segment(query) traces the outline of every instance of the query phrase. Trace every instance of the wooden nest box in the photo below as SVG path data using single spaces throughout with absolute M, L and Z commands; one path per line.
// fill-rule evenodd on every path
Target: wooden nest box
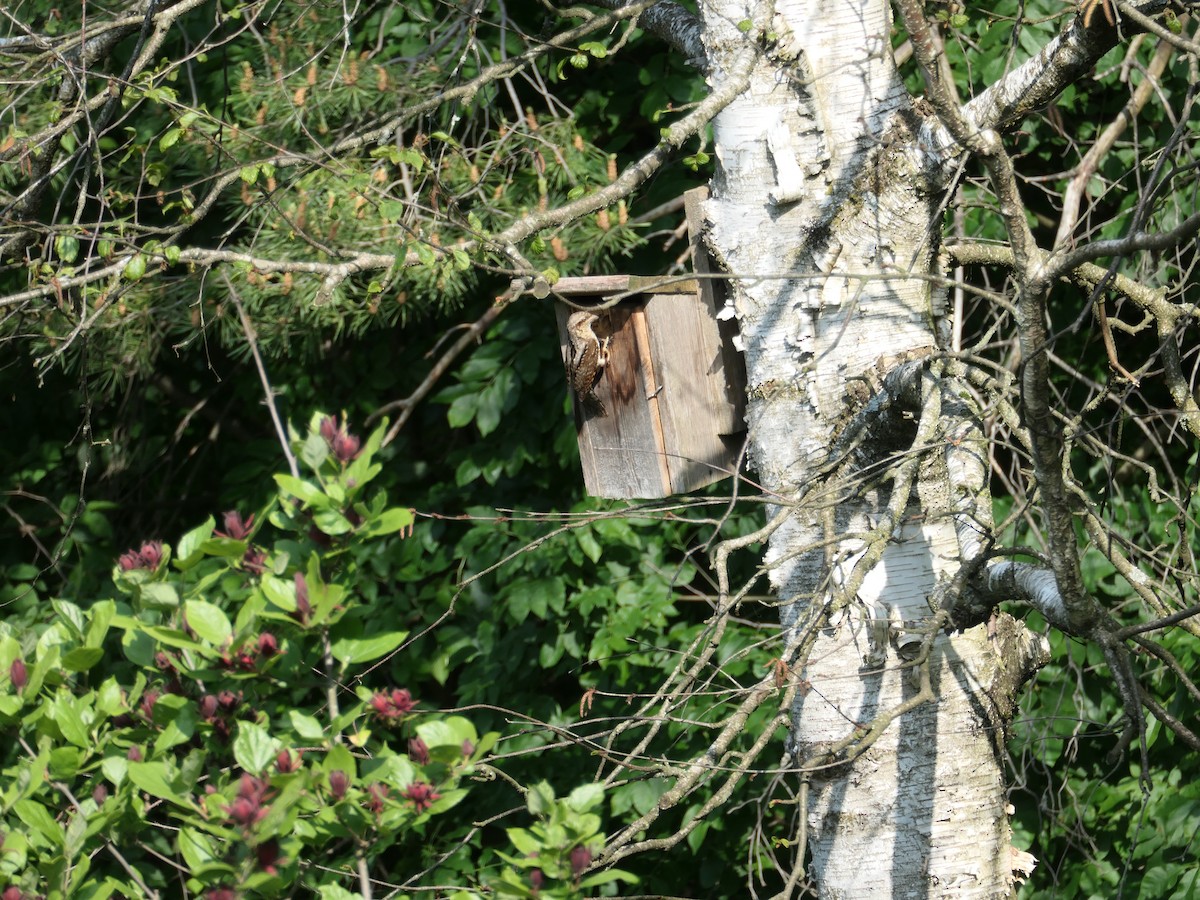
M 561 351 L 571 385 L 581 356 L 569 337 L 568 320 L 583 307 L 585 314 L 574 319 L 577 332 L 583 319 L 606 351 L 607 359 L 591 392 L 571 390 L 585 485 L 591 496 L 619 499 L 652 499 L 692 491 L 734 474 L 744 438 L 745 377 L 742 356 L 734 347 L 735 322 L 716 318 L 723 304 L 719 283 L 711 278 L 615 276 L 560 278 L 552 290 L 571 304 L 556 302 Z M 701 204 L 707 192 L 702 188 L 685 195 L 696 273 L 709 274 L 708 258 L 700 242 Z M 623 297 L 616 305 L 598 309 L 615 296 Z

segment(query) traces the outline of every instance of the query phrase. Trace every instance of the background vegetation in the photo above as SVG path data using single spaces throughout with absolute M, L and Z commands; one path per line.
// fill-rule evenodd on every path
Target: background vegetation
M 25 896 L 288 895 L 295 885 L 330 896 L 494 891 L 510 896 L 636 893 L 710 897 L 774 892 L 787 842 L 790 786 L 769 771 L 672 854 L 632 856 L 618 870 L 586 871 L 606 834 L 649 810 L 667 782 L 628 773 L 603 793 L 595 785 L 637 741 L 618 727 L 654 693 L 704 629 L 714 588 L 707 549 L 762 522 L 755 498 L 731 502 L 729 482 L 703 496 L 631 507 L 585 498 L 550 308 L 528 297 L 505 308 L 505 231 L 529 212 L 556 209 L 648 149 L 672 113 L 704 95 L 699 77 L 644 32 L 596 28 L 546 52 L 542 42 L 578 23 L 532 4 L 466 6 L 425 0 L 341 5 L 183 2 L 162 36 L 141 9 L 24 0 L 4 14 L 0 66 L 13 78 L 0 121 L 0 331 L 6 428 L 0 446 L 0 726 L 3 730 L 0 884 Z M 1200 824 L 1195 757 L 1152 725 L 1153 787 L 1127 761 L 1107 762 L 1121 703 L 1097 674 L 1104 661 L 1050 631 L 1055 657 L 1029 692 L 1010 746 L 1018 841 L 1042 861 L 1022 897 L 1188 897 L 1197 889 L 1194 837 Z M 1107 392 L 1108 361 L 1098 335 L 1078 320 L 1078 297 L 1061 298 L 1060 384 L 1121 459 L 1080 451 L 1079 468 L 1109 490 L 1111 516 L 1186 575 L 1194 574 L 1196 450 L 1154 413 L 1162 397 Z M 709 175 L 703 149 L 667 167 L 633 203 L 521 237 L 527 262 L 547 273 L 670 272 L 685 264 L 677 196 Z M 1118 114 L 1161 50 L 1135 40 L 1021 135 L 1029 203 L 1053 221 L 1071 160 Z M 701 689 L 638 754 L 660 762 L 695 755 L 741 686 L 762 675 L 773 659 L 774 612 L 769 602 L 745 603 Z M 947 53 L 962 94 L 986 84 L 1061 25 L 1059 3 L 946 6 Z M 1089 214 L 1099 223 L 1138 203 L 1140 173 L 1195 111 L 1168 83 L 1102 163 Z M 959 206 L 947 209 L 961 235 L 999 237 L 986 192 L 967 171 Z M 1001 365 L 1013 365 L 1014 347 L 988 337 L 995 310 L 966 294 L 964 343 Z M 102 56 L 82 63 L 76 48 L 87 17 L 125 24 Z M 993 488 L 1016 531 L 1028 528 L 1001 449 Z M 479 334 L 428 392 L 425 379 L 465 321 Z M 1188 279 L 1190 251 L 1137 274 L 1155 285 Z M 1129 588 L 1097 559 L 1087 583 L 1119 607 Z M 472 90 L 472 79 L 535 48 L 538 59 Z M 1182 670 L 1195 670 L 1195 642 L 1162 640 Z M 1196 701 L 1180 686 L 1169 709 L 1187 719 Z M 755 545 L 733 562 L 743 580 L 756 573 Z M 1173 504 L 1146 489 L 1146 468 L 1155 469 Z M 1150 339 L 1130 335 L 1121 350 L 1137 359 Z M 287 442 L 279 439 L 268 406 L 292 424 Z M 669 831 L 697 813 L 695 807 L 655 826 Z M 993 288 L 985 272 L 965 272 L 974 287 Z M 1151 673 L 1170 694 L 1172 672 Z M 1177 216 L 1187 198 L 1154 213 Z

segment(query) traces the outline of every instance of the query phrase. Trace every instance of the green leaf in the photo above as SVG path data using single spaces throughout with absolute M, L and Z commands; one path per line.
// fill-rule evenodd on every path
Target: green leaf
M 187 795 L 173 784 L 165 763 L 160 761 L 129 761 L 127 773 L 129 780 L 140 789 L 154 797 L 165 800 L 190 809 L 193 805 Z
M 83 814 L 76 812 L 70 816 L 64 837 L 64 854 L 67 860 L 73 860 L 78 856 L 84 845 L 88 828 L 88 818 Z M 88 863 L 86 859 L 76 864 L 75 881 L 83 877 L 86 873 Z M 82 868 L 83 872 L 77 871 Z
M 538 854 L 545 848 L 542 842 L 536 838 L 525 828 L 506 828 L 506 833 L 511 844 L 522 854 L 529 856 Z
M 174 562 L 177 568 L 184 571 L 194 565 L 203 555 L 203 544 L 211 538 L 215 527 L 215 519 L 210 516 L 202 525 L 185 533 L 179 541 Z
M 95 708 L 100 715 L 111 717 L 117 715 L 127 710 L 120 685 L 115 677 L 110 677 L 103 682 L 97 691 Z
M 607 869 L 582 879 L 577 886 L 581 890 L 617 881 L 623 881 L 630 884 L 637 884 L 639 879 L 631 873 L 617 869 Z
M 494 431 L 500 423 L 508 395 L 505 389 L 504 379 L 499 378 L 479 393 L 476 415 L 476 424 L 481 436 L 486 437 Z M 508 370 L 509 377 L 507 381 L 511 383 L 512 372 Z
M 203 600 L 187 600 L 184 605 L 184 612 L 188 626 L 202 639 L 217 647 L 224 647 L 231 637 L 232 627 L 225 613 L 218 606 Z
M 189 867 L 194 872 L 201 870 L 219 858 L 213 845 L 207 836 L 191 828 L 185 827 L 180 829 L 177 843 L 180 853 Z
M 62 657 L 62 665 L 68 672 L 81 672 L 89 670 L 104 658 L 104 650 L 99 647 L 80 647 L 69 651 Z
M 101 765 L 101 770 L 109 781 L 115 786 L 119 787 L 124 781 L 128 773 L 129 761 L 124 757 L 111 756 L 102 760 Z
M 362 663 L 377 659 L 396 649 L 408 637 L 409 631 L 383 632 L 370 638 L 345 638 L 335 641 L 332 646 L 332 656 L 344 664 Z
M 347 775 L 352 784 L 356 776 L 357 768 L 355 758 L 343 744 L 338 743 L 334 745 L 326 755 L 321 767 L 324 772 L 342 771 Z
M 194 734 L 197 721 L 196 709 L 192 701 L 178 695 L 164 694 L 153 707 L 153 720 L 161 729 L 154 743 L 154 754 L 159 757 L 171 748 L 190 740 Z
M 564 651 L 563 643 L 561 639 L 551 643 L 543 643 L 540 649 L 538 657 L 540 666 L 545 669 L 554 668 L 562 658 Z
M 587 557 L 594 563 L 599 562 L 602 553 L 602 549 L 599 543 L 589 529 L 578 529 L 575 533 L 579 545 Z
M 322 508 L 330 506 L 330 500 L 322 490 L 311 483 L 289 475 L 277 474 L 273 477 L 285 495 L 298 498 L 308 505 Z
M 356 893 L 352 893 L 340 885 L 332 883 L 325 883 L 318 886 L 317 890 L 321 900 L 361 900 L 361 895 Z
M 211 656 L 213 651 L 189 637 L 186 633 L 179 630 L 156 626 L 145 626 L 139 631 L 131 631 L 130 635 L 134 640 L 150 638 L 149 643 L 155 642 L 182 649 L 200 652 L 207 656 Z M 133 660 L 147 666 L 152 664 L 154 647 L 150 646 L 149 662 L 144 658 L 145 648 L 141 648 L 142 655 Z
M 477 740 L 477 733 L 475 727 L 468 719 L 458 716 L 451 716 L 444 719 L 434 719 L 420 723 L 416 729 L 417 733 L 430 748 L 449 745 L 459 749 L 465 740 L 475 744 Z
M 526 797 L 528 811 L 535 816 L 547 814 L 553 808 L 555 797 L 553 789 L 547 782 L 543 781 L 531 786 Z
M 55 249 L 57 254 L 62 261 L 67 264 L 73 263 L 77 257 L 79 245 L 78 239 L 74 236 L 65 234 L 55 237 Z
M 330 449 L 326 441 L 315 429 L 319 427 L 319 415 L 314 418 L 313 430 L 299 446 L 299 456 L 312 471 L 319 471 L 321 467 L 331 456 Z
M 152 582 L 140 585 L 139 598 L 142 605 L 145 609 L 170 610 L 177 608 L 179 604 L 179 598 L 175 588 L 170 584 L 159 582 Z
M 51 599 L 51 605 L 58 617 L 60 622 L 69 626 L 75 638 L 82 640 L 84 633 L 84 619 L 82 611 L 77 605 L 68 601 L 59 599 Z
M 295 710 L 290 710 L 289 714 L 292 726 L 298 736 L 307 741 L 323 741 L 325 737 L 324 726 L 314 717 Z
M 22 799 L 14 804 L 12 808 L 21 821 L 59 847 L 64 846 L 64 836 L 63 831 L 51 813 L 41 804 L 31 799 Z
M 336 536 L 352 532 L 354 527 L 342 513 L 335 509 L 323 509 L 313 514 L 313 522 L 320 531 L 327 535 Z
M 129 281 L 138 281 L 145 275 L 146 269 L 146 258 L 139 253 L 132 256 L 126 264 L 123 270 L 123 277 Z
M 85 641 L 85 646 L 92 648 L 100 648 L 115 615 L 116 605 L 112 600 L 105 600 L 95 603 L 89 610 L 91 621 L 87 630 Z
M 93 717 L 91 711 L 83 701 L 76 699 L 65 693 L 60 693 L 50 706 L 50 715 L 57 725 L 65 738 L 76 747 L 86 748 L 91 745 L 85 718 L 90 721 Z
M 585 784 L 574 788 L 565 800 L 566 804 L 573 810 L 580 813 L 588 812 L 602 802 L 604 791 L 603 785 L 597 784 Z
M 57 779 L 73 779 L 83 767 L 84 759 L 84 750 L 77 747 L 61 745 L 51 751 L 49 762 L 50 777 Z
M 392 508 L 387 510 L 378 517 L 371 520 L 365 532 L 366 537 L 376 537 L 405 530 L 411 527 L 415 521 L 415 513 L 414 509 Z
M 459 397 L 452 402 L 447 412 L 447 422 L 453 428 L 460 428 L 470 423 L 474 418 L 478 405 L 478 394 L 468 394 Z
M 238 723 L 238 732 L 233 743 L 234 758 L 244 771 L 253 774 L 260 774 L 273 762 L 281 746 L 280 742 L 274 738 L 263 728 L 252 722 L 242 721 Z
M 160 151 L 164 151 L 175 145 L 183 133 L 183 129 L 178 127 L 172 127 L 165 132 L 159 141 L 159 147 Z

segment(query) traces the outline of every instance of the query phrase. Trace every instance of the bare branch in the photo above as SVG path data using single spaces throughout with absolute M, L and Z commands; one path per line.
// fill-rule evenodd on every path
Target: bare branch
M 1046 44 L 1040 52 L 991 86 L 967 104 L 965 110 L 969 118 L 981 129 L 1007 130 L 1015 127 L 1030 114 L 1048 105 L 1068 86 L 1082 79 L 1095 63 L 1119 41 L 1119 33 L 1101 17 L 1094 18 L 1089 27 L 1081 11 L 1064 31 Z M 1151 0 L 1136 4 L 1136 8 L 1149 16 L 1160 12 L 1167 6 L 1166 0 Z
M 639 24 L 663 40 L 674 49 L 685 55 L 690 63 L 701 67 L 704 62 L 704 50 L 701 38 L 701 28 L 698 17 L 673 0 L 660 0 L 643 12 L 638 19 Z M 630 0 L 595 0 L 596 4 L 608 9 L 616 10 L 628 5 Z

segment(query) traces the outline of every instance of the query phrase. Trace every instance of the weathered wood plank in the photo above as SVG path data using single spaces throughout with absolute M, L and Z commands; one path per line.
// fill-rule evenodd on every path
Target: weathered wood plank
M 678 297 L 653 295 L 645 305 L 651 351 L 659 393 L 657 405 L 660 414 L 662 442 L 669 472 L 672 493 L 682 493 L 697 489 L 732 473 L 737 456 L 720 436 L 734 431 L 726 384 L 719 332 L 713 311 L 697 298 L 682 303 Z
M 658 423 L 648 403 L 645 373 L 647 348 L 640 347 L 636 338 L 636 328 L 630 320 L 637 310 L 626 304 L 602 313 L 596 332 L 611 335 L 608 366 L 595 391 L 609 414 L 603 417 L 588 413 L 576 396 L 572 399 L 586 490 L 593 496 L 608 498 L 651 498 L 670 494 L 669 476 L 665 470 L 659 450 Z M 562 356 L 569 371 L 570 353 L 566 333 L 566 319 L 571 311 L 562 304 L 556 304 Z
M 646 276 L 621 274 L 593 276 L 573 276 L 560 278 L 553 286 L 552 292 L 566 297 L 601 298 L 628 292 L 649 292 L 665 294 L 694 294 L 697 290 L 697 280 L 689 275 L 654 275 Z
M 561 278 L 553 290 L 574 305 L 589 306 L 627 294 L 615 307 L 597 311 L 596 335 L 610 338 L 607 365 L 595 391 L 608 414 L 602 417 L 572 398 L 585 485 L 590 495 L 608 498 L 657 498 L 695 490 L 734 473 L 744 431 L 744 368 L 741 356 L 732 345 L 737 323 L 716 317 L 724 302 L 721 280 L 701 277 L 616 275 Z M 712 274 L 702 239 L 702 203 L 707 193 L 702 189 L 685 194 L 696 274 Z M 555 304 L 564 364 L 569 373 L 570 353 L 566 326 L 571 310 L 564 302 Z

